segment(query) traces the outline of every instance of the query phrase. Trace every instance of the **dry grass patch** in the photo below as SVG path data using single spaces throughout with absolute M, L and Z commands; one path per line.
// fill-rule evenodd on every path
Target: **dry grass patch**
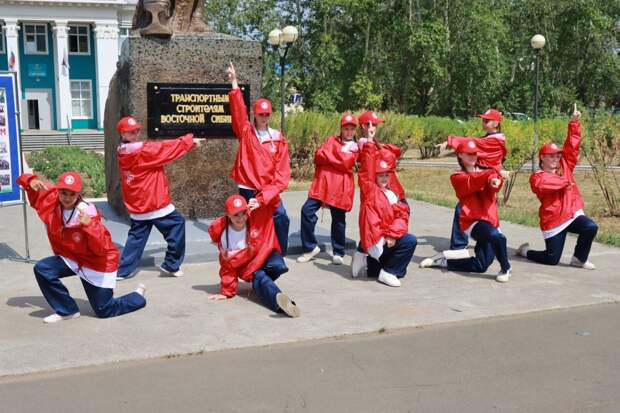
M 457 201 L 449 179 L 452 170 L 440 168 L 416 168 L 401 169 L 398 173 L 401 181 L 407 192 L 407 196 L 414 199 L 453 208 Z M 596 221 L 599 227 L 599 231 L 596 241 L 620 247 L 620 217 L 612 217 L 606 216 L 604 200 L 600 189 L 594 180 L 591 172 L 584 172 L 576 171 L 575 176 L 586 205 L 585 212 Z M 531 191 L 529 185 L 529 173 L 521 172 L 517 179 L 508 205 L 500 207 L 500 216 L 502 220 L 534 227 L 538 227 L 538 215 L 539 201 Z M 291 180 L 288 190 L 295 191 L 308 190 L 310 182 Z

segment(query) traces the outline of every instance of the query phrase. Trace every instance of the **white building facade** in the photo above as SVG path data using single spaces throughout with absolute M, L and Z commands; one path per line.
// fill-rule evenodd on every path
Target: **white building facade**
M 137 0 L 0 0 L 0 70 L 16 71 L 20 87 L 21 123 L 24 130 L 49 130 L 102 129 L 105 103 L 107 98 L 110 81 L 115 72 L 122 43 L 128 35 Z

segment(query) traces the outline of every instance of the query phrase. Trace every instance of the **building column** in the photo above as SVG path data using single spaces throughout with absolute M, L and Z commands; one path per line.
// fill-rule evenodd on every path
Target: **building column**
M 95 27 L 94 29 L 96 42 L 95 47 L 97 75 L 97 108 L 98 118 L 97 123 L 99 128 L 103 130 L 103 125 L 105 108 L 105 104 L 108 94 L 109 88 L 109 84 L 116 71 L 119 52 L 118 51 L 118 34 L 119 30 L 117 21 L 108 21 L 104 22 L 95 22 Z
M 68 50 L 68 30 L 67 21 L 55 20 L 53 29 L 54 35 L 53 41 L 54 47 L 54 67 L 56 94 L 56 119 L 57 128 L 65 130 L 71 128 L 72 106 L 69 71 Z
M 4 18 L 5 24 L 4 26 L 6 42 L 6 49 L 8 65 L 10 71 L 16 72 L 17 76 L 19 102 L 18 102 L 22 128 L 26 128 L 23 126 L 27 121 L 27 114 L 22 109 L 23 105 L 21 101 L 23 98 L 23 89 L 21 86 L 20 61 L 19 44 L 19 27 L 17 19 Z M 14 64 L 11 68 L 11 59 L 14 58 Z

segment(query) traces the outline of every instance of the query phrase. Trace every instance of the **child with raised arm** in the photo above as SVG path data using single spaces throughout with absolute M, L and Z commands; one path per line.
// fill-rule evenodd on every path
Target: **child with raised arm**
M 542 251 L 531 250 L 528 243 L 523 244 L 517 249 L 517 254 L 535 262 L 548 265 L 557 265 L 560 259 L 563 251 L 567 233 L 579 234 L 570 265 L 591 270 L 596 268 L 588 259 L 591 247 L 598 230 L 596 223 L 583 212 L 584 203 L 573 174 L 578 161 L 581 140 L 580 123 L 581 114 L 574 105 L 573 116 L 568 125 L 567 135 L 563 147 L 559 147 L 552 143 L 543 144 L 539 151 L 540 170 L 530 176 L 531 191 L 535 193 L 541 204 L 539 210 L 540 227 L 545 241 L 546 249 Z
M 379 142 L 376 137 L 379 126 L 386 121 L 381 118 L 373 111 L 366 111 L 361 113 L 359 117 L 360 133 L 360 137 L 358 144 L 360 152 L 359 162 L 361 165 L 363 153 L 362 149 L 367 142 L 374 142 L 370 147 L 375 153 L 376 158 L 382 156 L 399 158 L 401 154 L 400 148 L 396 145 Z M 363 249 L 360 241 L 353 256 L 351 268 L 351 273 L 352 277 L 358 277 L 363 274 L 367 267 L 367 255 Z M 406 198 L 405 190 L 399 180 L 394 167 L 393 169 L 387 172 L 389 180 L 388 188 L 396 194 L 400 203 L 404 203 L 407 207 L 408 215 L 410 211 Z M 360 201 L 363 202 L 363 191 L 360 195 Z
M 363 251 L 368 254 L 367 261 L 367 276 L 372 277 L 377 277 L 379 282 L 392 287 L 400 287 L 401 283 L 400 279 L 406 275 L 407 267 L 412 257 L 417 244 L 415 236 L 408 233 L 409 211 L 408 205 L 402 201 L 390 186 L 390 174 L 396 166 L 396 155 L 388 151 L 378 150 L 376 142 L 370 139 L 362 148 L 359 176 L 360 189 L 362 193 L 359 218 L 361 243 Z
M 121 119 L 117 124 L 117 130 L 121 136 L 121 141 L 117 149 L 117 156 L 121 174 L 120 179 L 124 204 L 130 215 L 131 224 L 121 258 L 121 262 L 118 271 L 118 279 L 122 280 L 136 276 L 139 261 L 142 255 L 153 225 L 161 232 L 167 243 L 167 249 L 164 261 L 159 268 L 164 273 L 178 278 L 184 274 L 180 268 L 185 254 L 185 219 L 175 208 L 171 201 L 169 185 L 164 166 L 183 156 L 201 144 L 202 140 L 196 138 L 190 133 L 176 139 L 140 141 L 139 136 L 142 125 L 130 116 Z
M 504 180 L 509 174 L 505 171 L 498 171 L 492 168 L 484 169 L 478 162 L 478 140 L 470 139 L 462 141 L 456 149 L 461 170 L 452 174 L 450 178 L 460 204 L 459 225 L 464 233 L 476 240 L 475 257 L 469 257 L 469 251 L 462 249 L 444 251 L 422 261 L 419 267 L 442 267 L 452 271 L 484 273 L 492 263 L 495 257 L 499 261 L 501 268 L 495 280 L 499 282 L 507 282 L 511 276 L 511 268 L 507 254 L 507 240 L 500 230 L 500 223 L 496 198 L 496 194 L 501 188 Z
M 208 299 L 215 300 L 222 300 L 234 297 L 237 293 L 238 279 L 251 283 L 254 291 L 264 305 L 276 312 L 283 312 L 291 317 L 298 317 L 300 313 L 299 309 L 293 301 L 279 289 L 275 282 L 280 276 L 288 271 L 281 254 L 279 245 L 275 234 L 273 220 L 273 213 L 279 202 L 279 196 L 272 198 L 269 204 L 262 204 L 255 198 L 251 198 L 249 203 L 240 195 L 231 195 L 225 202 L 225 215 L 214 220 L 209 226 L 209 233 L 212 241 L 218 245 L 219 251 L 220 272 L 221 284 L 220 293 L 211 295 Z
M 60 279 L 78 274 L 95 315 L 101 318 L 113 317 L 138 310 L 146 305 L 144 295 L 146 288 L 141 283 L 134 292 L 118 298 L 113 298 L 119 257 L 119 253 L 113 243 L 109 232 L 103 224 L 96 208 L 91 204 L 84 202 L 81 197 L 83 183 L 80 174 L 76 172 L 65 172 L 59 176 L 57 184 L 43 183 L 37 176 L 30 174 L 22 174 L 16 181 L 26 191 L 30 205 L 35 209 L 46 228 L 49 241 L 54 254 L 37 262 L 34 267 L 34 274 L 45 299 L 55 312 L 42 320 L 47 324 L 77 318 L 80 314 L 77 304 Z
M 231 61 L 227 71 L 233 89 L 229 93 L 230 107 L 233 132 L 239 140 L 239 145 L 235 162 L 231 172 L 231 177 L 238 185 L 240 194 L 248 201 L 252 198 L 256 198 L 261 204 L 267 204 L 287 188 L 291 176 L 290 161 L 287 141 L 284 135 L 279 131 L 269 127 L 269 121 L 272 111 L 271 101 L 262 98 L 257 100 L 253 106 L 254 123 L 250 122 L 242 93 L 238 84 L 235 69 Z M 275 230 L 284 257 L 288 248 L 288 234 L 290 221 L 281 199 L 274 213 Z
M 506 139 L 503 133 L 500 132 L 501 124 L 503 118 L 502 113 L 492 108 L 477 116 L 482 119 L 482 129 L 486 134 L 479 138 L 474 138 L 478 149 L 478 164 L 483 167 L 488 168 L 492 168 L 498 171 L 502 170 L 502 163 L 506 155 Z M 468 242 L 468 236 L 463 232 L 459 226 L 459 218 L 461 211 L 461 203 L 456 203 L 451 233 L 450 250 L 466 249 Z M 449 147 L 455 149 L 463 142 L 473 138 L 450 135 L 446 141 L 438 146 L 442 149 Z

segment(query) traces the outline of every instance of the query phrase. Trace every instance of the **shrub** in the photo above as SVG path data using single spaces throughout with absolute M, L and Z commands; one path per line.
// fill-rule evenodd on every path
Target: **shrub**
M 336 113 L 321 114 L 323 113 L 309 111 L 288 114 L 286 118 L 286 133 L 289 143 L 289 147 L 292 169 L 292 175 L 293 179 L 306 180 L 311 179 L 314 173 L 314 153 L 325 138 L 339 132 L 340 115 Z M 279 122 L 279 114 L 272 117 L 272 126 L 276 127 L 275 123 Z
M 378 130 L 378 139 L 383 142 L 393 143 L 401 147 L 404 151 L 411 146 L 419 148 L 422 159 L 438 156 L 439 151 L 436 145 L 446 140 L 448 135 L 481 136 L 483 132 L 479 118 L 474 118 L 464 121 L 439 117 L 421 117 L 390 112 L 385 112 L 380 115 L 388 121 Z M 286 122 L 294 179 L 311 179 L 314 170 L 313 161 L 314 152 L 326 137 L 339 132 L 339 122 L 341 114 L 332 112 L 326 113 L 309 111 L 287 114 Z M 504 164 L 505 169 L 515 172 L 504 187 L 502 203 L 507 204 L 513 187 L 523 165 L 531 159 L 532 155 L 537 153 L 538 148 L 534 148 L 534 121 L 518 121 L 507 119 L 502 124 L 502 132 L 506 135 L 508 152 Z M 538 120 L 539 145 L 548 142 L 562 143 L 565 137 L 568 117 L 549 119 Z M 619 116 L 608 116 L 608 123 L 613 123 L 601 137 L 611 153 L 618 148 L 611 142 L 614 138 L 617 146 L 620 135 L 618 128 Z M 618 162 L 617 156 L 608 155 L 595 163 Z M 274 127 L 278 127 L 280 117 L 276 113 L 272 118 Z M 588 119 L 583 120 L 587 125 Z
M 603 197 L 607 206 L 606 213 L 612 216 L 620 216 L 620 183 L 617 175 L 608 167 L 614 164 L 616 158 L 620 152 L 620 117 L 615 117 L 608 114 L 601 114 L 593 113 L 584 123 L 582 127 L 582 150 L 591 166 L 594 178 L 602 192 Z
M 84 187 L 83 194 L 88 197 L 99 197 L 105 193 L 105 181 L 104 160 L 103 156 L 93 152 L 87 152 L 78 147 L 72 146 L 56 146 L 46 148 L 42 151 L 31 154 L 28 162 L 33 170 L 42 174 L 50 180 L 55 181 L 61 173 L 68 171 L 79 171 L 84 180 Z

